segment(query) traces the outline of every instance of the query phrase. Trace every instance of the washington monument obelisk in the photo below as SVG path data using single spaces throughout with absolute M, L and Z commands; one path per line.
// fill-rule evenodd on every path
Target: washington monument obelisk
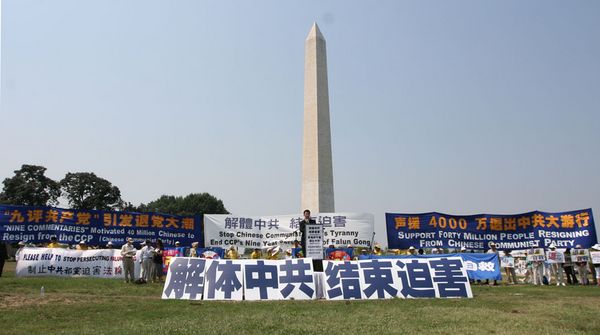
M 305 74 L 304 97 L 304 122 L 303 145 L 302 188 L 302 209 L 308 209 L 314 213 L 327 213 L 335 212 L 334 205 L 334 198 L 331 141 L 326 52 L 326 42 L 316 23 L 314 23 L 305 42 Z

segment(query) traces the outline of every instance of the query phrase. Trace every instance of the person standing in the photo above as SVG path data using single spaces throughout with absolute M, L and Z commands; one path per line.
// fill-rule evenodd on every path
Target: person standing
M 593 264 L 595 272 L 595 275 L 597 286 L 600 286 L 600 264 Z M 595 252 L 600 251 L 600 244 L 597 243 L 590 248 Z M 591 260 L 591 257 L 590 258 Z
M 517 281 L 516 274 L 514 266 L 514 262 L 513 262 L 512 266 L 509 266 L 505 267 L 505 273 L 507 277 L 507 282 L 510 286 L 510 284 L 515 284 L 519 283 Z M 510 252 L 512 252 L 509 250 L 505 250 L 504 253 L 504 257 L 512 257 Z M 514 257 L 513 260 L 514 261 Z
M 142 267 L 141 278 L 147 283 L 151 282 L 152 278 L 152 269 L 153 261 L 154 249 L 151 244 L 151 240 L 146 240 L 144 246 L 141 250 L 140 262 Z
M 559 285 L 565 286 L 563 272 L 563 263 L 558 263 L 556 259 L 555 258 L 555 263 L 551 263 L 550 266 L 550 273 L 551 275 L 549 281 L 549 283 L 551 279 L 553 276 L 556 282 L 556 286 L 561 286 Z M 556 252 L 556 247 L 554 243 L 552 243 L 549 247 L 549 251 L 552 252 Z
M 121 253 L 123 265 L 123 269 L 125 277 L 125 283 L 135 283 L 134 268 L 134 262 L 133 258 L 136 254 L 137 250 L 133 245 L 133 238 L 127 238 L 126 244 L 123 245 L 121 249 Z
M 588 261 L 576 261 L 575 264 L 580 280 L 580 285 L 589 285 L 587 266 Z M 576 247 L 578 254 L 582 249 L 581 245 L 577 245 Z
M 5 264 L 5 260 L 8 259 L 8 252 L 6 244 L 4 241 L 0 241 L 0 277 L 2 276 L 3 268 Z
M 306 225 L 309 224 L 316 224 L 316 221 L 313 219 L 311 219 L 311 214 L 310 210 L 306 209 L 305 209 L 303 213 L 303 219 L 300 223 L 299 225 L 299 229 L 301 234 L 301 243 L 302 253 L 306 258 Z
M 573 268 L 573 264 L 570 251 L 570 248 L 567 248 L 564 254 L 565 256 L 565 263 L 563 264 L 563 268 L 565 272 L 567 279 L 567 283 L 570 285 L 576 285 L 578 282 Z
M 156 243 L 156 246 L 154 250 L 153 261 L 153 281 L 158 282 L 162 282 L 163 272 L 163 257 L 164 247 L 163 243 L 159 238 Z
M 490 248 L 486 253 L 493 254 L 491 253 L 496 254 L 497 261 L 496 262 L 495 266 L 498 268 L 500 268 L 499 257 L 499 252 L 496 248 L 496 244 L 493 241 L 488 244 Z M 493 284 L 490 285 L 498 286 L 497 281 L 498 280 L 494 279 Z M 489 280 L 490 279 L 486 280 L 486 284 L 489 283 Z
M 544 285 L 543 281 L 544 261 L 533 261 L 533 277 L 534 285 Z
M 528 284 L 535 284 L 533 281 L 533 263 L 531 260 L 527 259 L 526 260 L 526 272 L 523 281 L 523 283 Z

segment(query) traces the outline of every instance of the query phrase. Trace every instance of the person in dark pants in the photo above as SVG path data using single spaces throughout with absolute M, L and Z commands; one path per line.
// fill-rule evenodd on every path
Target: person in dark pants
M 5 264 L 5 260 L 8 259 L 8 253 L 6 243 L 2 241 L 0 241 L 0 277 L 2 276 L 4 264 Z
M 311 213 L 310 210 L 306 209 L 303 213 L 304 218 L 300 223 L 299 228 L 301 235 L 301 244 L 302 252 L 305 258 L 307 256 L 306 251 L 306 225 L 309 224 L 316 224 L 316 221 L 310 218 Z
M 565 272 L 567 279 L 567 283 L 570 285 L 574 285 L 578 284 L 578 281 L 573 268 L 573 264 L 571 258 L 570 248 L 567 248 L 564 254 L 565 256 L 565 263 L 563 263 L 563 268 Z

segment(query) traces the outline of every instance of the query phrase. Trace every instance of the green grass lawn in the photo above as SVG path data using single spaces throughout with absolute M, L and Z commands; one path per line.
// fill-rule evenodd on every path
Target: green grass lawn
M 389 334 L 393 333 L 422 334 L 600 334 L 600 287 L 590 287 L 473 286 L 474 299 L 453 299 L 350 301 L 337 302 L 327 301 L 223 302 L 161 300 L 162 284 L 139 285 L 126 284 L 119 280 L 72 278 L 14 278 L 14 263 L 7 263 L 4 274 L 0 281 L 0 334 L 177 334 L 181 333 L 262 334 L 356 334 L 365 333 Z M 40 296 L 41 285 L 45 287 L 45 297 Z

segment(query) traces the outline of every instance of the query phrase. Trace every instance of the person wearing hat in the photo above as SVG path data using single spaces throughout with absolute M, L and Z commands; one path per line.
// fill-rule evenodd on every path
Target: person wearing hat
M 114 243 L 113 245 L 112 241 L 109 241 L 106 245 L 105 249 L 113 249 L 114 247 Z
M 358 255 L 357 260 L 366 260 L 370 259 L 370 256 L 368 254 L 368 250 L 365 248 L 364 247 L 361 251 L 360 255 Z
M 567 286 L 564 282 L 563 263 L 559 263 L 558 262 L 554 263 L 551 263 L 549 268 L 550 272 L 549 283 L 553 277 L 556 282 L 556 286 Z M 552 242 L 549 247 L 549 251 L 551 252 L 555 252 L 556 250 L 556 245 Z
M 134 268 L 134 263 L 133 258 L 136 254 L 137 250 L 133 245 L 133 238 L 127 238 L 126 243 L 122 246 L 121 251 L 122 260 L 123 264 L 123 270 L 125 278 L 125 283 L 135 283 Z
M 88 246 L 86 244 L 84 240 L 81 240 L 76 247 L 76 250 L 88 250 Z
M 416 255 L 416 250 L 414 246 L 410 246 L 408 250 L 408 251 L 407 255 L 411 255 L 412 256 Z
M 141 277 L 144 281 L 144 282 L 148 283 L 152 281 L 153 273 L 152 269 L 153 267 L 153 263 L 154 249 L 151 244 L 151 240 L 146 240 L 142 249 L 141 250 L 140 262 L 142 267 Z
M 383 253 L 383 252 L 379 244 L 375 244 L 373 251 L 373 254 L 377 256 L 381 256 Z
M 597 286 L 600 286 L 600 263 L 596 263 L 598 264 L 593 264 L 595 272 L 595 275 Z M 597 243 L 591 247 L 592 252 L 599 252 L 600 250 L 600 244 Z

